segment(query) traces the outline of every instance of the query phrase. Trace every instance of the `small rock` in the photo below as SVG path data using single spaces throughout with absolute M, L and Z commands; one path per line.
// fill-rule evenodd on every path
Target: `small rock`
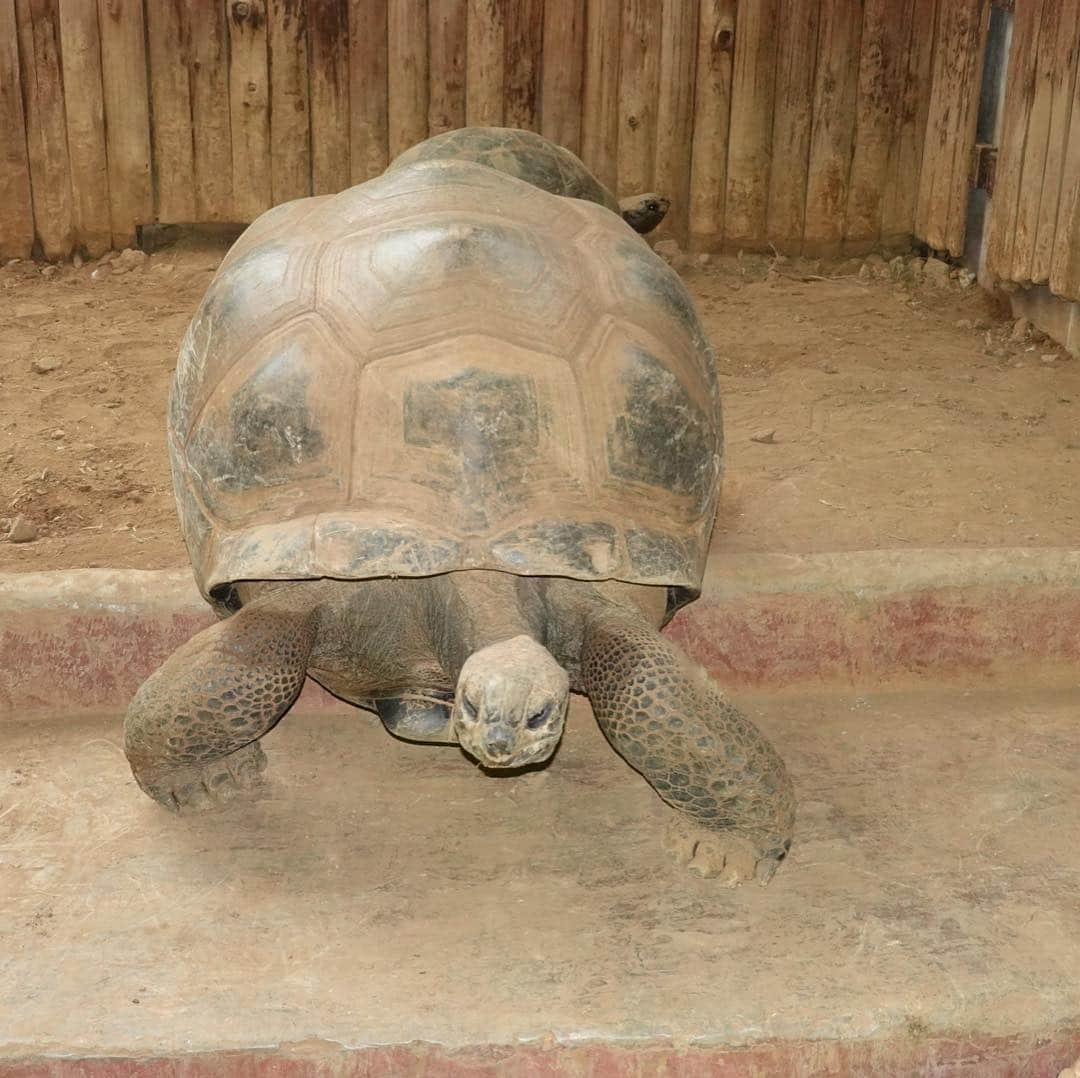
M 864 262 L 860 267 L 858 273 L 858 280 L 867 281 L 873 279 L 873 274 L 871 269 L 868 264 Z
M 41 277 L 50 278 L 56 276 L 58 272 L 58 267 L 54 265 L 46 265 L 41 271 Z
M 757 443 L 764 444 L 776 444 L 776 431 L 773 429 L 760 431 L 758 433 L 751 435 L 750 440 Z
M 1009 339 L 1014 342 L 1021 342 L 1026 340 L 1029 334 L 1031 327 L 1030 321 L 1025 317 L 1020 317 L 1015 320 Z
M 957 276 L 957 281 L 961 288 L 966 289 L 970 288 L 976 282 L 976 274 L 968 269 L 965 268 L 960 270 Z
M 131 248 L 125 248 L 116 259 L 116 263 L 123 266 L 129 270 L 144 267 L 148 260 L 147 254 L 142 250 Z
M 73 254 L 72 261 L 74 268 L 79 269 L 83 266 L 84 262 L 82 257 L 78 251 Z
M 31 369 L 38 374 L 45 374 L 62 368 L 63 364 L 60 359 L 53 357 L 42 357 L 31 362 Z
M 687 267 L 688 260 L 676 240 L 668 238 L 658 241 L 653 248 L 654 252 L 662 258 L 676 270 Z
M 38 537 L 38 530 L 36 525 L 20 516 L 16 517 L 9 530 L 7 536 L 8 541 L 12 543 L 25 543 L 35 541 Z
M 925 260 L 917 256 L 911 256 L 906 261 L 907 270 L 914 280 L 921 281 L 924 275 L 925 269 Z
M 971 330 L 975 328 L 975 324 L 972 320 L 964 318 L 954 321 L 954 327 L 961 330 Z
M 923 272 L 923 279 L 935 287 L 943 289 L 949 287 L 950 277 L 950 268 L 947 262 L 934 258 L 928 258 L 925 262 Z
M 12 258 L 5 263 L 5 267 L 9 268 L 19 265 L 22 260 L 19 258 Z
M 880 254 L 874 253 L 866 257 L 863 264 L 868 269 L 870 274 L 876 278 L 884 276 L 889 272 L 883 258 Z
M 972 374 L 961 375 L 961 380 L 970 383 L 975 383 L 975 376 Z
M 903 256 L 897 256 L 889 261 L 888 266 L 889 272 L 894 280 L 901 280 L 905 276 L 907 268 Z
M 58 440 L 63 439 L 66 435 L 63 429 L 58 428 L 49 433 L 49 437 L 54 440 Z
M 108 264 L 96 266 L 90 275 L 92 280 L 97 281 L 103 280 L 111 276 L 111 270 Z
M 1045 365 L 1052 366 L 1057 363 L 1058 357 L 1056 353 L 1046 353 L 1041 355 L 1041 362 Z
M 830 363 L 824 363 L 821 368 L 822 371 L 827 374 L 835 374 L 839 372 L 837 367 Z
M 107 267 L 107 271 L 114 275 L 121 275 L 126 274 L 130 271 L 130 267 L 117 260 L 115 260 Z M 105 269 L 106 267 L 101 267 Z
M 704 267 L 708 266 L 711 261 L 711 255 L 707 252 L 702 252 L 697 255 L 697 262 L 699 266 Z

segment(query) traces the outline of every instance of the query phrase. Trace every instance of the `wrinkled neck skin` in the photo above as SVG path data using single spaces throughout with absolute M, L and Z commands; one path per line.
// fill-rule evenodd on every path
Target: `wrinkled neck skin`
M 470 655 L 490 645 L 525 636 L 543 645 L 545 641 L 545 613 L 536 580 L 495 571 L 472 570 L 451 573 L 426 580 L 429 590 L 429 631 L 434 649 L 445 671 L 455 683 Z

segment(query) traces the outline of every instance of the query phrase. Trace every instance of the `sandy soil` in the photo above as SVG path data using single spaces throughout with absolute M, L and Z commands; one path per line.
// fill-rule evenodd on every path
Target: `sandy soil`
M 974 286 L 914 279 L 906 263 L 899 279 L 881 260 L 824 267 L 751 257 L 680 266 L 719 353 L 727 420 L 728 474 L 717 542 L 739 551 L 802 551 L 900 546 L 1074 545 L 1080 518 L 1080 366 L 1049 341 L 1014 334 L 1013 322 Z M 48 268 L 20 261 L 0 270 L 0 539 L 18 519 L 31 542 L 0 541 L 0 571 L 102 566 L 154 568 L 184 564 L 185 556 L 177 529 L 164 444 L 165 403 L 180 336 L 227 246 L 224 238 L 185 238 L 122 273 L 96 264 Z

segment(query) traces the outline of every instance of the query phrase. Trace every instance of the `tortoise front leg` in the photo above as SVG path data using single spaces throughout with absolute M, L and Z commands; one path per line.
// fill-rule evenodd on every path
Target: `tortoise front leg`
M 253 785 L 266 764 L 258 739 L 271 729 L 299 695 L 315 637 L 315 614 L 310 610 L 270 609 L 257 603 L 204 630 L 183 645 L 140 687 L 124 718 L 125 752 L 136 780 L 145 793 L 171 810 L 201 807 L 230 796 L 237 789 Z
M 681 814 L 670 830 L 674 855 L 700 875 L 721 877 L 729 886 L 753 877 L 766 884 L 789 848 L 794 816 L 793 789 L 782 760 L 761 733 L 724 699 L 705 673 L 672 644 L 632 612 L 605 606 L 586 617 L 581 660 L 582 682 L 603 732 L 617 751 Z

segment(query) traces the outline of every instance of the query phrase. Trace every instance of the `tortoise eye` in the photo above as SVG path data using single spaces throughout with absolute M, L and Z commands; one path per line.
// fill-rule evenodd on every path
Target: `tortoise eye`
M 464 713 L 471 719 L 476 719 L 478 715 L 478 708 L 476 705 L 468 696 L 463 694 L 462 699 L 462 705 Z
M 546 706 L 529 717 L 526 722 L 527 729 L 534 730 L 538 728 L 546 721 L 551 712 L 552 706 L 549 702 Z

